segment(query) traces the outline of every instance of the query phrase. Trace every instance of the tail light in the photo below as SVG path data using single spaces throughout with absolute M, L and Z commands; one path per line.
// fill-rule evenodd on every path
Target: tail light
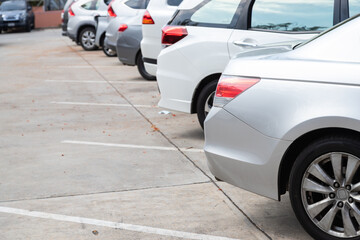
M 260 78 L 246 77 L 223 75 L 222 75 L 217 86 L 216 93 L 214 100 L 214 104 L 212 104 L 216 107 L 222 107 L 228 103 L 237 96 L 245 91 L 260 81 Z
M 69 16 L 75 16 L 75 14 L 72 9 L 72 4 L 69 8 L 68 12 Z
M 120 25 L 120 26 L 118 30 L 119 32 L 123 32 L 129 27 L 127 26 L 129 25 L 124 24 Z
M 155 24 L 155 23 L 150 14 L 147 10 L 146 10 L 143 16 L 142 24 Z
M 112 0 L 108 6 L 108 13 L 110 17 L 117 17 L 117 16 L 112 7 L 112 2 L 113 4 L 114 0 Z
M 165 26 L 162 30 L 162 44 L 169 46 L 179 41 L 188 35 L 188 33 L 186 27 L 176 26 Z

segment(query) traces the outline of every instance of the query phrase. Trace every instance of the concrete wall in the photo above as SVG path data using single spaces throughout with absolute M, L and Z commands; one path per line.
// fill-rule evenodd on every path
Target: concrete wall
M 33 7 L 33 9 L 35 16 L 35 28 L 40 28 L 59 27 L 61 24 L 61 10 L 57 11 L 44 11 L 42 6 L 40 7 Z

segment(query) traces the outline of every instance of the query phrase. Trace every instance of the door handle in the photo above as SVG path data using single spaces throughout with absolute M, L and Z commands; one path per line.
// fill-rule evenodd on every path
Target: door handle
M 242 41 L 234 41 L 233 44 L 237 46 L 246 47 L 256 47 L 259 46 L 255 43 Z

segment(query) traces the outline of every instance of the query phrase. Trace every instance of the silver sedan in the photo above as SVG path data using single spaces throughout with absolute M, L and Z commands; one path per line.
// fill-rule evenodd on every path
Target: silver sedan
M 360 100 L 360 15 L 350 19 L 288 52 L 276 54 L 236 58 L 230 62 L 218 83 L 214 105 L 205 122 L 205 133 L 206 137 L 205 150 L 210 170 L 217 178 L 255 193 L 277 200 L 288 191 L 295 214 L 307 232 L 316 239 L 360 239 L 360 112 L 358 104 Z

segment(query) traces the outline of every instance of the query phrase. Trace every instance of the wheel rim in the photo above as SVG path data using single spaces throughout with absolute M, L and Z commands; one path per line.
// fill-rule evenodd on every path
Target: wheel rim
M 111 56 L 115 55 L 116 53 L 116 52 L 109 48 L 106 48 L 104 49 L 107 54 Z
M 205 117 L 207 116 L 211 109 L 213 105 L 213 103 L 215 92 L 212 92 L 208 97 L 205 102 L 204 111 Z
M 332 152 L 321 156 L 311 163 L 304 175 L 301 185 L 301 195 L 303 205 L 307 214 L 316 226 L 326 233 L 336 237 L 345 238 L 360 236 L 360 175 L 358 169 L 360 165 L 360 159 L 348 153 L 336 152 Z
M 82 36 L 82 41 L 83 45 L 87 48 L 92 48 L 95 44 L 95 34 L 91 31 L 85 31 Z

